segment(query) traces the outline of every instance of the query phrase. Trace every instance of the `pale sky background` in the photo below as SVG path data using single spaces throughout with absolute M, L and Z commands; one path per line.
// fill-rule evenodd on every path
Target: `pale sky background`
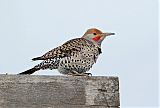
M 99 57 L 97 62 L 90 71 L 93 75 L 100 76 L 118 76 L 120 81 L 120 90 L 121 106 L 126 108 L 133 107 L 158 107 L 158 0 L 0 0 L 0 65 L 0 74 L 8 73 L 11 74 L 16 74 L 32 67 L 40 62 L 31 62 L 32 58 L 43 54 L 51 49 L 60 45 L 71 38 L 81 37 L 88 28 L 95 27 L 107 32 L 115 32 L 117 36 L 108 37 L 102 44 L 102 55 Z M 61 75 L 55 70 L 51 71 L 47 70 L 45 71 L 40 71 L 35 73 L 35 75 Z

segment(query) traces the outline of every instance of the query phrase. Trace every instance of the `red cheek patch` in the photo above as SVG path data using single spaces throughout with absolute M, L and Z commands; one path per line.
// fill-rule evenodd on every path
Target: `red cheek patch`
M 95 36 L 97 37 L 92 38 L 92 40 L 97 41 L 100 39 L 100 36 Z

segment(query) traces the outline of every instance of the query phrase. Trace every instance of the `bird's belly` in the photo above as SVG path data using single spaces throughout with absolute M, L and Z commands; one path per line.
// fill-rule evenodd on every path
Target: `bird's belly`
M 95 61 L 90 58 L 86 59 L 78 57 L 67 57 L 63 59 L 60 61 L 60 63 L 58 69 L 59 72 L 63 74 L 68 74 L 70 72 L 75 71 L 79 73 L 84 73 L 90 70 L 90 69 L 94 63 L 94 62 Z

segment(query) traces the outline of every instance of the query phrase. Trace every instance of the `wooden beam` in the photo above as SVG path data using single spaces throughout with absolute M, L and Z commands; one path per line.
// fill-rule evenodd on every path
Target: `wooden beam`
M 3 108 L 22 108 L 26 107 L 31 108 L 45 107 L 54 108 L 119 108 L 120 104 L 119 95 L 119 82 L 118 77 L 95 76 L 89 78 L 80 76 L 51 76 L 29 75 L 0 75 L 0 107 Z

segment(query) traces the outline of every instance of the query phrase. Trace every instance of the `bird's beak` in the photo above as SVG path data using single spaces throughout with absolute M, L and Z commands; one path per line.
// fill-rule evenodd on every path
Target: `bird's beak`
M 101 39 L 100 37 L 101 41 L 103 40 L 108 36 L 115 35 L 115 33 L 102 33 L 101 35 Z
M 115 33 L 102 33 L 102 36 L 108 36 L 115 35 Z

